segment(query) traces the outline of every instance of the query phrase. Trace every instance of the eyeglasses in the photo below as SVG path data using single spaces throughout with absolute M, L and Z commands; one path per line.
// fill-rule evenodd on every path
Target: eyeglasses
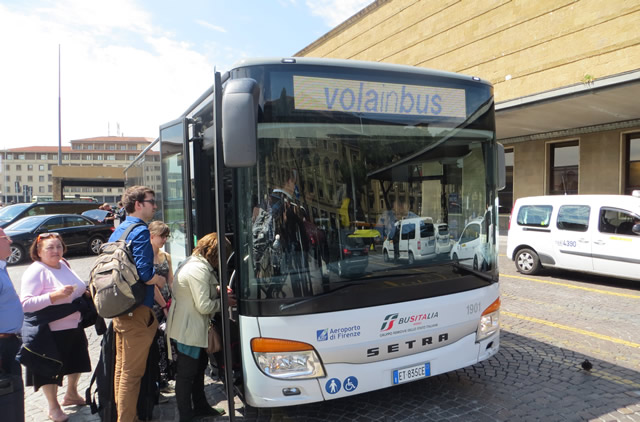
M 40 240 L 48 238 L 53 236 L 54 237 L 58 238 L 60 237 L 59 233 L 55 232 L 46 232 L 48 233 L 43 233 L 38 235 L 36 242 L 39 242 Z
M 150 199 L 148 200 L 146 199 L 138 202 L 147 202 L 151 204 L 151 205 L 155 205 L 156 204 L 156 200 L 154 199 Z

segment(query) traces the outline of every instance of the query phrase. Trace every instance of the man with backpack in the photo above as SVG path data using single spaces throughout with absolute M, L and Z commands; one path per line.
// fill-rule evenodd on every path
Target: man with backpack
M 155 273 L 153 262 L 153 251 L 150 241 L 150 234 L 146 223 L 153 219 L 156 209 L 155 192 L 146 186 L 134 186 L 127 189 L 122 198 L 123 205 L 127 213 L 125 221 L 119 225 L 110 237 L 109 242 L 117 242 L 130 225 L 135 225 L 125 240 L 129 243 L 140 281 L 147 285 L 143 302 L 131 311 L 113 318 L 113 326 L 115 334 L 116 351 L 114 385 L 114 395 L 117 408 L 118 422 L 131 422 L 137 420 L 137 404 L 141 381 L 145 372 L 147 357 L 157 329 L 158 323 L 152 310 L 154 301 L 154 285 L 166 283 L 166 278 Z

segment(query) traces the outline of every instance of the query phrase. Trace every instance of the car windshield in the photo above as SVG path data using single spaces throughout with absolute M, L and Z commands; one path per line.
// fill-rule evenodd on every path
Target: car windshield
M 14 218 L 29 206 L 31 204 L 14 204 L 16 205 L 11 205 L 0 209 L 0 222 L 4 222 L 12 220 Z
M 41 224 L 44 219 L 42 216 L 34 216 L 30 217 L 26 217 L 8 226 L 5 230 L 8 231 L 30 231 L 36 228 Z

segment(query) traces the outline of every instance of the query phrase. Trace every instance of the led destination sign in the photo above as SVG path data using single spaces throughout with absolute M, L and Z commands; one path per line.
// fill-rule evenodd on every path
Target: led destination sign
M 393 114 L 413 116 L 438 116 L 443 117 L 466 118 L 466 112 L 465 89 L 459 89 L 425 86 L 326 78 L 299 76 L 294 76 L 295 108 L 299 110 L 354 112 L 382 114 Z

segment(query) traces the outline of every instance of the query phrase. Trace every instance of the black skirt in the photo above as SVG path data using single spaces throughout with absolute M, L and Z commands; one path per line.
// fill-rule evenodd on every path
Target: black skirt
M 42 385 L 55 384 L 62 386 L 63 376 L 76 373 L 91 372 L 91 365 L 88 348 L 88 342 L 83 328 L 79 327 L 75 329 L 56 331 L 52 331 L 54 341 L 62 360 L 63 364 L 61 373 L 54 377 L 43 376 L 33 372 L 27 368 L 26 373 L 26 386 L 33 386 L 36 392 Z

